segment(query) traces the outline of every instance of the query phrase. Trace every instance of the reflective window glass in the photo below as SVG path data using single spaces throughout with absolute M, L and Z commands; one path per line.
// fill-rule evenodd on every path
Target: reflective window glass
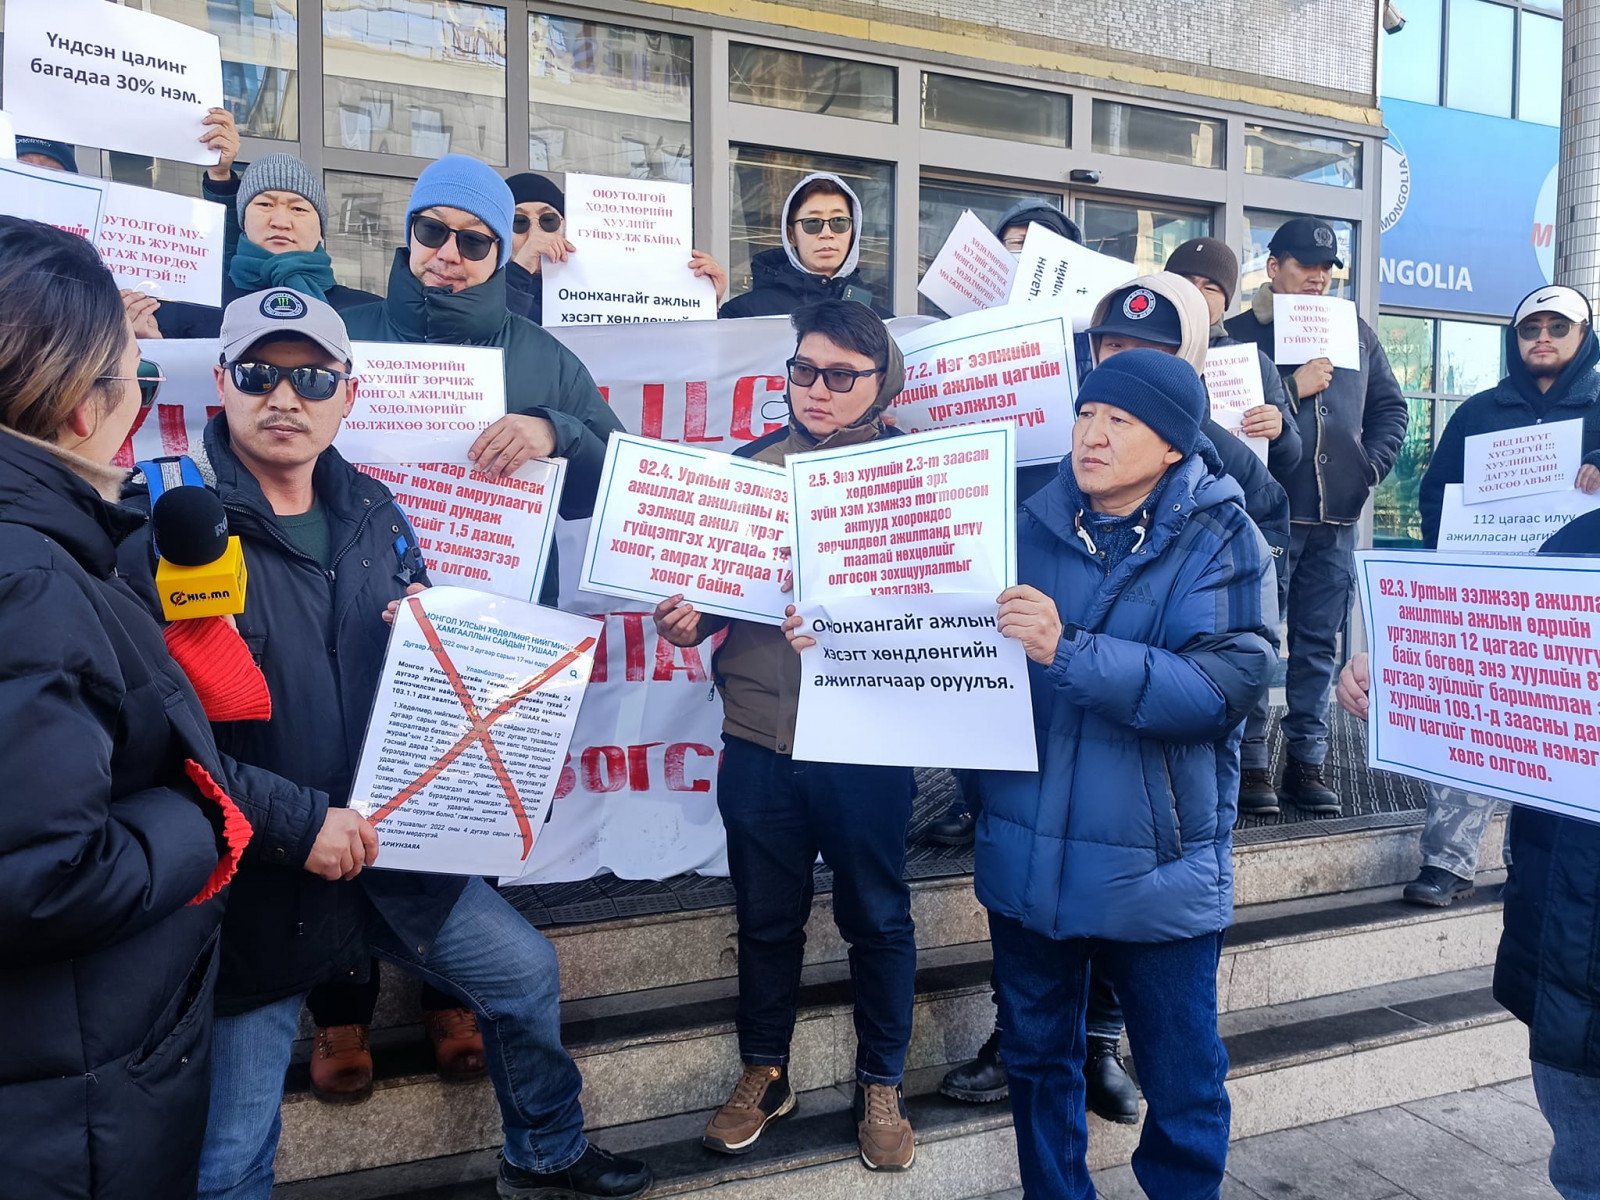
M 1096 200 L 1079 200 L 1076 207 L 1077 219 L 1089 248 L 1134 263 L 1142 273 L 1153 273 L 1163 269 L 1167 259 L 1177 246 L 1190 239 L 1210 235 L 1213 220 L 1208 212 Z
M 1562 21 L 1525 12 L 1521 16 L 1521 39 L 1519 43 L 1518 119 L 1559 126 L 1561 117 Z
M 1443 0 L 1405 0 L 1403 9 L 1407 24 L 1396 33 L 1383 35 L 1381 48 L 1382 66 L 1381 96 L 1435 105 L 1441 102 L 1441 70 L 1443 39 Z
M 225 101 L 244 136 L 291 140 L 299 138 L 297 79 L 297 0 L 148 0 L 140 6 L 145 10 L 217 35 L 220 41 Z
M 1294 215 L 1248 208 L 1244 210 L 1245 235 L 1241 260 L 1240 289 L 1237 304 L 1240 309 L 1247 307 L 1259 287 L 1268 281 L 1266 268 L 1269 243 L 1279 227 Z M 1354 287 L 1356 242 L 1354 225 L 1349 221 L 1330 219 L 1329 223 L 1335 231 L 1339 256 L 1345 266 L 1332 268 L 1332 277 L 1327 294 L 1352 301 L 1356 299 Z
M 1419 547 L 1423 544 L 1419 500 L 1420 484 L 1431 456 L 1433 401 L 1427 397 L 1407 396 L 1408 424 L 1394 467 L 1374 493 L 1373 538 L 1375 547 Z
M 529 14 L 530 164 L 534 170 L 584 173 L 688 183 L 692 181 L 691 93 L 692 75 L 692 40 L 684 36 L 575 18 Z
M 1245 173 L 1348 188 L 1359 188 L 1361 184 L 1361 143 L 1355 140 L 1312 135 L 1292 130 L 1247 124 L 1245 128 Z
M 335 276 L 340 284 L 384 295 L 388 290 L 388 278 L 396 250 L 405 243 L 405 211 L 415 180 L 330 171 L 325 173 L 328 213 L 326 248 L 333 261 Z
M 324 0 L 324 144 L 329 147 L 413 156 L 431 160 L 448 153 L 463 153 L 494 165 L 506 164 L 506 9 L 447 0 Z
M 1219 120 L 1097 99 L 1092 107 L 1092 144 L 1095 152 L 1187 165 L 1219 169 L 1225 166 L 1225 123 Z
M 1389 363 L 1402 389 L 1408 393 L 1427 393 L 1433 390 L 1434 320 L 1426 318 L 1382 314 L 1379 319 L 1377 333 Z
M 1479 322 L 1440 321 L 1437 382 L 1437 392 L 1444 395 L 1465 397 L 1494 386 L 1503 376 L 1505 326 Z
M 1512 117 L 1513 43 L 1517 10 L 1486 0 L 1450 0 L 1448 54 L 1446 69 L 1446 103 L 1451 107 L 1507 118 Z
M 1060 195 L 985 187 L 966 183 L 924 180 L 919 191 L 918 258 L 918 279 L 923 276 L 964 211 L 971 210 L 991 231 L 1008 209 L 1021 200 L 1037 201 L 1059 209 L 1063 203 Z M 919 311 L 928 315 L 943 316 L 943 311 L 919 293 Z
M 896 73 L 893 67 L 758 45 L 731 43 L 729 49 L 729 100 L 736 102 L 841 117 L 891 123 L 896 120 Z
M 923 128 L 1065 148 L 1070 144 L 1071 101 L 1068 95 L 961 77 L 926 73 L 922 74 L 921 119 Z

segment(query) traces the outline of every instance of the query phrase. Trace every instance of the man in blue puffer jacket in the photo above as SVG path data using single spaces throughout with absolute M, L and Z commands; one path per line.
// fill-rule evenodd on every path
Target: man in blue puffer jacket
M 1215 977 L 1223 932 L 1232 919 L 1231 833 L 1237 800 L 1241 724 L 1267 683 L 1275 656 L 1276 590 L 1268 546 L 1243 509 L 1238 483 L 1210 475 L 1198 454 L 1208 402 L 1200 378 L 1187 362 L 1156 350 L 1134 349 L 1103 362 L 1086 380 L 1078 398 L 1072 454 L 1055 481 L 1025 502 L 1017 533 L 1020 584 L 1002 594 L 998 627 L 1022 642 L 1029 656 L 1039 772 L 984 772 L 976 854 L 976 891 L 990 913 L 997 987 L 1023 1183 L 1030 1200 L 1076 1200 L 1093 1196 L 1085 1162 L 1084 1019 L 1088 962 L 1107 973 L 1121 998 L 1149 1113 L 1133 1168 L 1147 1194 L 1167 1200 L 1215 1200 L 1223 1177 L 1229 1129 L 1225 1052 L 1217 1032 Z

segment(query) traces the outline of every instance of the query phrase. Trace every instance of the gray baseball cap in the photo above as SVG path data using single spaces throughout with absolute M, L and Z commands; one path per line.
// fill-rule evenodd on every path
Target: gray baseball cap
M 232 362 L 259 342 L 277 337 L 302 336 L 316 343 L 337 359 L 347 364 L 352 362 L 351 344 L 343 320 L 335 310 L 324 301 L 288 288 L 279 287 L 256 292 L 236 299 L 225 309 L 220 330 L 222 362 Z

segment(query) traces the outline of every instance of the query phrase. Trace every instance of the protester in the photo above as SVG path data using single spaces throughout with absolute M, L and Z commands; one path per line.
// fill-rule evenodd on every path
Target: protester
M 1582 420 L 1584 460 L 1574 483 L 1589 495 L 1600 489 L 1600 373 L 1600 342 L 1593 331 L 1590 307 L 1582 293 L 1562 285 L 1537 288 L 1520 302 L 1505 332 L 1506 378 L 1459 404 L 1445 426 L 1420 486 L 1419 499 L 1424 545 L 1437 548 L 1445 487 L 1464 482 L 1464 444 L 1467 437 L 1555 421 Z M 1423 863 L 1420 873 L 1403 891 L 1407 902 L 1440 908 L 1473 895 L 1480 844 L 1492 817 L 1495 800 L 1467 790 L 1430 782 L 1421 846 Z
M 710 1120 L 702 1142 L 708 1149 L 734 1155 L 751 1150 L 769 1123 L 792 1111 L 796 1100 L 787 1071 L 817 853 L 834 872 L 833 912 L 846 942 L 854 985 L 857 1083 L 853 1105 L 862 1162 L 873 1171 L 909 1169 L 916 1151 L 901 1088 L 912 1028 L 916 955 L 909 889 L 903 876 L 915 781 L 909 768 L 793 761 L 792 752 L 802 661 L 785 646 L 785 633 L 775 626 L 700 614 L 678 594 L 658 605 L 653 616 L 659 636 L 675 646 L 694 646 L 722 630 L 727 636 L 714 656 L 714 670 L 724 706 L 724 747 L 716 795 L 724 824 L 738 923 L 739 996 L 736 1023 L 743 1071 L 729 1099 Z M 788 427 L 741 447 L 735 454 L 773 464 L 817 450 L 868 443 L 897 433 L 881 417 L 905 383 L 903 357 L 880 320 L 863 305 L 829 300 L 794 313 L 797 347 L 788 364 Z
M 1088 963 L 1108 974 L 1122 1000 L 1148 1111 L 1132 1170 L 1150 1197 L 1215 1195 L 1223 1179 L 1229 1132 L 1225 1052 L 1217 1030 L 1216 970 L 1232 903 L 1231 845 L 1241 723 L 1269 681 L 1277 617 L 1270 554 L 1242 508 L 1239 484 L 1212 476 L 1198 454 L 1207 398 L 1194 368 L 1175 356 L 1141 348 L 1121 352 L 1094 369 L 1079 392 L 1072 450 L 1054 483 L 1024 502 L 1017 533 L 1019 584 L 1000 595 L 999 629 L 1022 642 L 1028 656 L 1040 765 L 1038 773 L 984 772 L 976 854 L 977 897 L 988 909 L 1023 1187 L 1028 1195 L 1061 1200 L 1090 1197 L 1082 1078 Z
M 17 161 L 22 163 L 45 169 L 77 174 L 79 170 L 77 165 L 74 147 L 63 142 L 47 139 L 18 135 L 15 139 Z
M 1280 371 L 1302 436 L 1302 461 L 1287 480 L 1293 527 L 1288 556 L 1286 715 L 1282 722 L 1287 761 L 1278 797 L 1315 816 L 1338 816 L 1341 800 L 1327 783 L 1324 768 L 1329 742 L 1327 711 L 1339 650 L 1339 634 L 1348 621 L 1354 594 L 1354 555 L 1361 513 L 1370 495 L 1394 465 L 1407 428 L 1408 406 L 1374 330 L 1358 318 L 1361 369 L 1335 369 L 1326 357 Z M 1330 265 L 1341 266 L 1334 229 L 1320 218 L 1296 217 L 1281 225 L 1268 245 L 1267 282 L 1257 291 L 1249 310 L 1224 322 L 1227 332 L 1270 353 L 1274 346 L 1274 296 L 1281 294 L 1325 295 L 1331 282 Z M 1264 786 L 1253 776 L 1257 812 L 1264 808 Z
M 1037 224 L 1079 245 L 1085 244 L 1081 229 L 1059 209 L 1045 202 L 1034 200 L 1024 200 L 1016 203 L 1001 216 L 993 231 L 1012 255 L 1020 256 L 1029 226 Z M 1094 366 L 1087 336 L 1078 332 L 1073 336 L 1078 378 L 1080 382 Z M 1022 498 L 1053 480 L 1054 470 L 1052 466 L 1043 469 L 1036 477 L 1036 484 L 1023 493 Z M 1029 478 L 1028 469 L 1019 474 L 1019 481 Z
M 222 744 L 241 759 L 316 788 L 320 804 L 309 821 L 282 821 L 259 860 L 246 863 L 233 890 L 223 931 L 211 1104 L 200 1171 L 201 1197 L 265 1200 L 271 1190 L 283 1083 L 305 994 L 322 979 L 360 975 L 370 954 L 396 964 L 470 1006 L 479 1019 L 505 1132 L 498 1187 L 509 1200 L 552 1194 L 616 1197 L 642 1194 L 651 1179 L 645 1164 L 608 1155 L 583 1138 L 579 1073 L 560 1045 L 558 967 L 551 945 L 481 879 L 407 872 L 366 872 L 379 853 L 377 832 L 345 805 L 375 700 L 388 637 L 385 621 L 402 598 L 425 585 L 410 529 L 386 486 L 351 467 L 330 445 L 354 400 L 349 337 L 340 316 L 324 302 L 284 288 L 235 300 L 224 314 L 217 385 L 222 411 L 207 425 L 203 448 L 233 532 L 242 539 L 250 586 L 249 603 L 237 620 L 276 700 L 270 720 L 216 725 Z M 332 828 L 342 835 L 343 877 L 329 883 L 308 877 L 296 865 Z M 124 568 L 149 585 L 149 552 L 123 554 Z
M 788 314 L 805 305 L 829 299 L 859 301 L 887 320 L 893 311 L 876 303 L 858 271 L 863 206 L 845 181 L 838 175 L 822 172 L 807 175 L 790 192 L 781 211 L 781 246 L 760 252 L 751 260 L 752 290 L 722 305 L 719 316 L 729 318 Z

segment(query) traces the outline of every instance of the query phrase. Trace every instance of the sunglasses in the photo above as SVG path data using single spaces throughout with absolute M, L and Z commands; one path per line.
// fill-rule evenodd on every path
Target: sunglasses
M 160 384 L 167 381 L 158 364 L 150 360 L 141 358 L 135 377 L 113 376 L 98 377 L 97 382 L 137 382 L 139 389 L 141 409 L 150 407 L 154 402 L 159 392 Z
M 293 390 L 302 398 L 312 401 L 323 401 L 333 398 L 341 382 L 353 378 L 351 374 L 317 366 L 305 366 L 285 368 L 273 364 L 240 360 L 226 366 L 236 388 L 242 393 L 254 396 L 269 395 L 283 378 L 287 378 Z
M 540 229 L 547 233 L 554 233 L 560 229 L 563 219 L 560 214 L 552 211 L 547 211 L 538 215 L 537 222 Z M 527 234 L 531 229 L 533 221 L 528 215 L 519 213 L 513 217 L 513 232 L 518 235 Z
M 812 386 L 820 374 L 829 392 L 844 393 L 851 391 L 859 378 L 885 373 L 883 368 L 858 371 L 842 368 L 820 369 L 792 358 L 786 362 L 790 383 L 803 388 Z
M 1560 340 L 1568 336 L 1573 327 L 1573 323 L 1566 320 L 1552 320 L 1545 324 L 1534 322 L 1527 322 L 1517 327 L 1518 338 L 1526 343 L 1536 341 L 1547 329 L 1552 340 Z
M 461 258 L 471 261 L 480 261 L 488 257 L 500 240 L 494 235 L 472 230 L 455 230 L 439 220 L 422 215 L 418 215 L 413 218 L 410 232 L 423 247 L 437 250 L 454 236 Z
M 853 218 L 846 216 L 836 216 L 825 220 L 817 217 L 797 219 L 792 224 L 797 225 L 806 233 L 813 236 L 819 234 L 825 224 L 833 233 L 842 234 L 849 232 L 853 226 Z

